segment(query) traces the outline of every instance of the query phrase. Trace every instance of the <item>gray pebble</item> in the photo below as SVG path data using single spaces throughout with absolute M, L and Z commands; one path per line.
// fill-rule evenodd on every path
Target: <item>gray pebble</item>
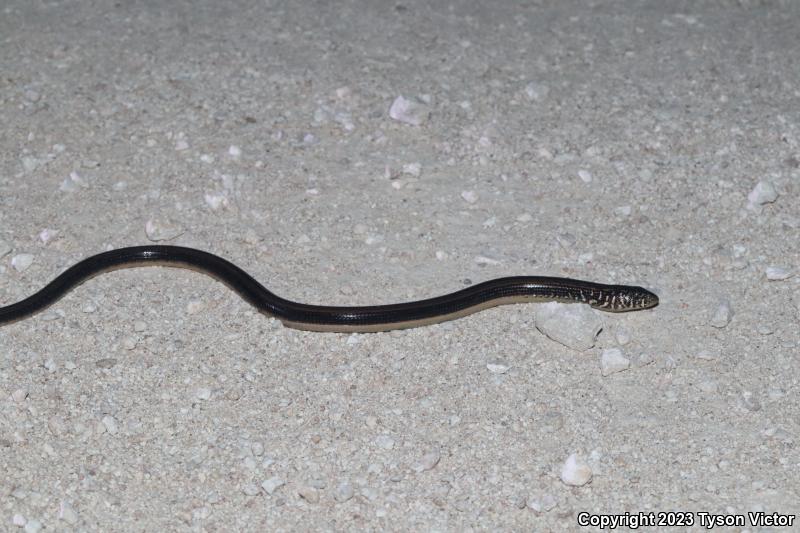
M 625 370 L 630 367 L 630 360 L 623 355 L 622 351 L 616 348 L 604 349 L 601 356 L 601 374 L 605 376 Z
M 782 267 L 774 266 L 770 266 L 765 269 L 765 275 L 767 280 L 774 281 L 781 281 L 790 278 L 793 274 L 790 270 Z
M 412 464 L 411 468 L 414 472 L 419 473 L 433 469 L 438 463 L 441 457 L 439 449 L 428 452 Z
M 352 498 L 354 494 L 354 490 L 353 486 L 349 482 L 343 481 L 336 488 L 334 492 L 334 499 L 338 502 L 342 503 Z
M 396 98 L 392 104 L 389 111 L 389 116 L 393 119 L 410 125 L 419 126 L 423 124 L 428 120 L 430 113 L 429 107 L 423 103 L 413 100 L 404 98 L 402 95 Z
M 274 476 L 262 482 L 261 486 L 267 494 L 271 495 L 279 488 L 285 484 L 285 481 L 280 478 L 276 476 Z
M 733 311 L 730 303 L 726 298 L 725 300 L 720 301 L 714 313 L 709 322 L 710 325 L 717 328 L 725 328 L 730 322 L 733 315 Z
M 535 315 L 535 323 L 537 329 L 551 339 L 563 345 L 578 351 L 585 351 L 594 346 L 596 338 L 603 326 L 602 321 L 588 305 L 566 304 L 553 302 L 538 305 Z
M 771 183 L 766 181 L 760 181 L 748 195 L 748 201 L 750 206 L 755 206 L 773 202 L 777 199 L 778 195 L 777 191 Z

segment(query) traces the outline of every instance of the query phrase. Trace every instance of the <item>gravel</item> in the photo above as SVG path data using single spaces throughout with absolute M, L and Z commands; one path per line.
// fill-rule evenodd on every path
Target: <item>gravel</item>
M 798 384 L 800 224 L 799 2 L 626 2 L 315 2 L 32 2 L 8 0 L 2 4 L 0 60 L 0 303 L 22 300 L 83 256 L 121 246 L 157 243 L 197 247 L 230 259 L 279 296 L 322 305 L 392 303 L 432 297 L 502 276 L 547 275 L 645 286 L 662 298 L 655 310 L 612 315 L 580 305 L 532 304 L 499 307 L 453 321 L 413 330 L 352 336 L 288 330 L 209 277 L 185 269 L 141 268 L 110 272 L 88 280 L 42 314 L 0 328 L 0 531 L 576 531 L 579 512 L 679 511 L 800 513 Z

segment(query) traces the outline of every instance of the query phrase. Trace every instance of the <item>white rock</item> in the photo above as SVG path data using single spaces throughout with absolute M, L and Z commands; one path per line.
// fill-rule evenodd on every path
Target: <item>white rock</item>
M 624 356 L 618 348 L 604 349 L 601 356 L 601 374 L 605 376 L 625 370 L 630 367 L 630 360 Z
M 602 321 L 590 307 L 585 305 L 567 304 L 555 302 L 548 302 L 537 306 L 535 314 L 535 324 L 537 329 L 551 339 L 570 348 L 580 351 L 584 351 L 594 346 L 596 338 L 603 326 Z
M 428 106 L 420 102 L 406 99 L 402 95 L 397 97 L 391 106 L 389 112 L 390 117 L 395 120 L 415 126 L 420 126 L 428 120 L 430 113 Z
M 592 175 L 589 171 L 585 170 L 579 170 L 578 173 L 579 178 L 585 183 L 591 183 L 593 179 Z
M 232 145 L 228 148 L 228 153 L 230 157 L 236 158 L 240 157 L 242 153 L 240 148 L 238 146 Z
M 475 263 L 482 266 L 496 266 L 501 264 L 501 261 L 488 257 L 480 255 L 474 258 Z
M 760 181 L 748 195 L 749 206 L 755 206 L 773 202 L 777 199 L 778 194 L 774 187 L 770 182 L 764 181 Z
M 59 231 L 47 228 L 39 232 L 39 237 L 41 242 L 45 244 L 49 242 L 58 235 Z
M 550 494 L 545 494 L 532 497 L 527 501 L 527 507 L 537 513 L 542 513 L 547 512 L 556 507 L 557 503 L 555 497 Z
M 353 486 L 349 482 L 343 481 L 336 488 L 334 492 L 334 498 L 337 502 L 341 503 L 347 501 L 352 498 L 354 494 L 354 490 Z
M 765 273 L 767 279 L 771 281 L 777 281 L 784 280 L 789 278 L 794 274 L 789 270 L 783 267 L 771 266 L 766 268 Z
M 207 388 L 203 387 L 205 388 L 200 388 L 195 391 L 195 397 L 199 400 L 205 401 L 210 399 L 212 395 L 212 392 L 210 388 Z
M 470 190 L 466 190 L 461 193 L 462 199 L 468 203 L 473 204 L 477 202 L 479 198 L 478 194 L 474 191 Z
M 30 267 L 34 260 L 34 256 L 31 254 L 22 253 L 24 254 L 18 254 L 12 257 L 11 262 L 12 267 L 19 272 L 23 272 Z
M 188 149 L 189 145 L 187 141 L 183 139 L 179 139 L 175 144 L 175 150 L 178 151 L 183 151 Z
M 616 342 L 621 346 L 627 345 L 631 341 L 631 337 L 630 333 L 627 329 L 623 327 L 618 327 L 615 333 Z
M 228 206 L 229 202 L 227 196 L 223 193 L 214 192 L 216 193 L 205 193 L 204 198 L 206 203 L 211 209 L 215 211 Z
M 577 454 L 572 454 L 567 459 L 562 467 L 561 474 L 561 479 L 563 483 L 572 486 L 582 486 L 588 483 L 592 478 L 592 472 L 589 466 L 578 457 Z
M 439 450 L 434 450 L 427 453 L 411 465 L 411 468 L 414 472 L 419 473 L 433 469 L 439 463 L 441 456 Z
M 88 184 L 80 175 L 75 172 L 71 172 L 69 176 L 62 182 L 59 188 L 62 192 L 74 192 L 80 189 L 88 186 Z
M 267 494 L 271 495 L 279 488 L 286 483 L 280 477 L 274 476 L 264 481 L 261 485 L 264 490 Z
M 524 223 L 529 222 L 533 219 L 532 215 L 528 214 L 529 213 L 525 213 L 520 215 L 515 219 L 519 222 Z
M 23 156 L 21 162 L 22 160 L 22 165 L 25 172 L 28 173 L 32 172 L 43 162 L 38 159 L 34 157 L 30 156 Z
M 112 435 L 116 434 L 118 430 L 116 420 L 111 415 L 107 415 L 102 418 L 102 423 L 108 433 Z
M 534 82 L 530 82 L 525 88 L 525 92 L 528 98 L 533 101 L 539 102 L 546 98 L 549 93 L 549 87 L 545 85 Z
M 622 206 L 616 207 L 614 211 L 616 215 L 623 218 L 626 217 L 630 216 L 632 212 L 632 207 L 629 205 L 624 205 Z
M 11 393 L 12 400 L 19 403 L 24 401 L 28 397 L 28 393 L 27 389 L 23 388 L 18 388 Z
M 18 513 L 13 515 L 12 520 L 13 525 L 17 526 L 18 527 L 22 527 L 26 524 L 26 520 L 24 516 Z
M 28 520 L 24 527 L 24 533 L 38 533 L 42 528 L 42 523 L 37 520 Z
M 507 373 L 510 368 L 507 364 L 499 361 L 487 363 L 486 368 L 491 372 L 497 374 L 503 374 Z
M 154 242 L 171 240 L 182 234 L 185 230 L 180 226 L 171 220 L 155 219 L 152 218 L 144 224 L 144 232 L 148 239 Z
M 408 164 L 404 164 L 402 168 L 402 172 L 406 174 L 411 175 L 418 178 L 421 174 L 421 163 L 410 163 Z
M 710 325 L 717 328 L 725 328 L 730 322 L 733 315 L 733 311 L 729 301 L 726 299 L 721 301 L 720 301 L 712 317 L 709 322 Z
M 59 508 L 58 518 L 72 525 L 76 524 L 78 521 L 78 516 L 76 512 L 69 503 L 65 501 L 61 501 Z

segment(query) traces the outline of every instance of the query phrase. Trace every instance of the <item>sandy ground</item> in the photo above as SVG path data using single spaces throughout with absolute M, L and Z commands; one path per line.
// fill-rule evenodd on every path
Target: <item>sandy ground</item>
M 0 23 L 0 303 L 26 297 L 76 260 L 113 247 L 158 242 L 198 247 L 229 258 L 284 297 L 317 304 L 387 303 L 430 296 L 503 275 L 545 274 L 650 286 L 662 299 L 655 310 L 619 315 L 597 313 L 605 325 L 593 348 L 579 353 L 553 341 L 534 328 L 535 304 L 501 307 L 446 324 L 393 333 L 354 335 L 297 332 L 255 312 L 226 287 L 193 271 L 152 268 L 114 272 L 87 282 L 45 313 L 0 329 L 0 530 L 23 531 L 163 531 L 415 530 L 597 531 L 577 524 L 579 514 L 690 512 L 676 531 L 702 531 L 701 514 L 800 513 L 798 310 L 800 306 L 800 38 L 800 3 L 791 1 L 626 2 L 345 2 L 207 1 L 69 2 L 7 0 Z M 604 376 L 601 354 L 617 347 L 630 367 Z M 414 104 L 407 114 L 395 121 L 389 109 L 400 95 Z M 564 482 L 561 470 L 576 453 L 575 485 Z M 761 528 L 749 522 L 734 531 L 790 531 L 790 527 Z

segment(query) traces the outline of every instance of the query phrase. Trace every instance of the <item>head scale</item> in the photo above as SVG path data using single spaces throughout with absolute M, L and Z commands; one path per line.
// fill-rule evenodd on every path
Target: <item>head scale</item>
M 635 286 L 616 286 L 603 294 L 592 307 L 609 312 L 625 312 L 646 309 L 657 306 L 659 302 L 658 296 L 651 292 L 641 287 Z

